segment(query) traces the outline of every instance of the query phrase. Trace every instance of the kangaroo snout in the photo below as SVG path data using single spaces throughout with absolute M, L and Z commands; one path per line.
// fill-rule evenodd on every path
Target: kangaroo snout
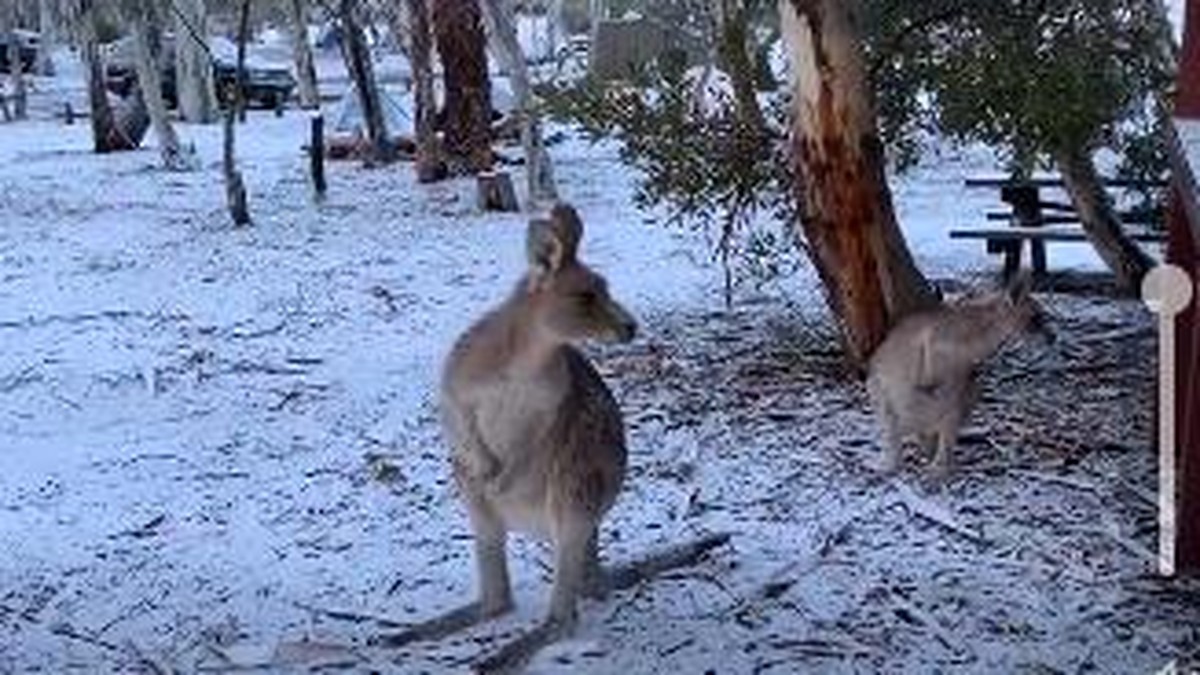
M 638 324 L 636 320 L 629 312 L 619 305 L 614 302 L 611 307 L 614 327 L 612 341 L 619 343 L 627 343 L 632 341 L 636 337 L 638 330 Z

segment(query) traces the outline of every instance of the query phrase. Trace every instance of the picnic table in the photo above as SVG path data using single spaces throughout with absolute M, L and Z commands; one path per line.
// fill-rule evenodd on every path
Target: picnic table
M 1004 277 L 1009 278 L 1019 270 L 1025 242 L 1029 243 L 1032 268 L 1036 277 L 1047 273 L 1046 244 L 1054 242 L 1084 242 L 1088 240 L 1074 205 L 1069 202 L 1046 197 L 1044 191 L 1064 189 L 1063 180 L 1057 177 L 1044 177 L 1028 179 L 1016 179 L 1005 177 L 967 178 L 964 182 L 966 188 L 998 190 L 1000 201 L 1008 205 L 1009 209 L 988 211 L 985 215 L 987 222 L 1002 222 L 1008 225 L 951 229 L 949 236 L 954 239 L 983 239 L 989 253 L 1004 255 Z M 1151 227 L 1159 222 L 1158 214 L 1126 210 L 1118 214 L 1124 224 L 1136 226 L 1126 231 L 1128 235 L 1139 241 L 1162 242 L 1165 236 Z M 1103 181 L 1106 188 L 1123 189 L 1142 187 L 1166 187 L 1165 183 L 1152 183 L 1114 178 Z

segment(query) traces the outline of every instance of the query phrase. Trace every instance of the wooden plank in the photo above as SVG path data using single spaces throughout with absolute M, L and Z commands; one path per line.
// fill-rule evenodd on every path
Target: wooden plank
M 975 177 L 964 179 L 964 186 L 968 188 L 996 188 L 1010 186 L 1026 185 L 1039 188 L 1048 188 L 1063 187 L 1063 180 L 1058 177 L 1042 177 L 1025 180 L 1014 180 L 1008 177 Z M 1105 178 L 1102 183 L 1107 187 L 1120 188 L 1138 188 L 1143 187 L 1164 188 L 1168 186 L 1167 181 L 1148 181 L 1117 178 Z
M 1142 212 L 1119 212 L 1118 217 L 1123 224 L 1142 225 L 1156 224 L 1161 222 L 1161 217 L 1155 214 Z M 1041 222 L 1050 225 L 1079 223 L 1080 219 L 1076 214 L 1049 214 L 1041 216 Z M 1016 215 L 1008 211 L 988 211 L 985 216 L 986 220 L 992 222 L 1012 222 L 1016 220 Z
M 948 232 L 951 239 L 982 239 L 1002 241 L 1019 241 L 1030 240 L 1071 242 L 1086 241 L 1087 237 L 1082 228 L 1076 227 L 1048 226 L 1042 227 L 1015 227 L 955 229 Z M 1156 232 L 1143 231 L 1126 233 L 1134 240 L 1155 242 L 1164 240 L 1164 235 Z

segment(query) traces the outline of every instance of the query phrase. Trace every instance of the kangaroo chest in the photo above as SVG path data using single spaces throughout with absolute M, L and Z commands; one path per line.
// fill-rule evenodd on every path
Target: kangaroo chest
M 481 437 L 487 439 L 490 450 L 502 460 L 539 451 L 548 441 L 548 437 L 562 413 L 567 395 L 567 387 L 512 377 L 503 377 L 491 383 L 481 391 L 476 403 L 476 421 Z

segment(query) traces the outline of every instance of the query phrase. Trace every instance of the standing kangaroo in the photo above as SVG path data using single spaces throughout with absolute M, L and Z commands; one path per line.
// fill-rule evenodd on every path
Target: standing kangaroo
M 884 439 L 883 456 L 877 468 L 889 474 L 898 468 L 903 442 L 914 436 L 928 449 L 936 447 L 932 474 L 939 480 L 949 477 L 953 467 L 952 451 L 961 425 L 975 402 L 976 394 L 975 370 L 977 366 L 995 352 L 1010 338 L 1020 333 L 1039 332 L 1052 339 L 1045 326 L 1043 311 L 1030 294 L 1028 277 L 1021 277 L 1009 289 L 968 296 L 901 320 L 891 331 L 870 359 L 867 384 L 872 406 L 882 428 Z
M 561 204 L 554 207 L 548 220 L 531 220 L 527 235 L 528 272 L 505 301 L 474 324 L 456 342 L 445 363 L 441 385 L 441 411 L 444 430 L 451 445 L 454 475 L 466 506 L 474 536 L 479 592 L 478 602 L 458 611 L 462 623 L 476 622 L 507 612 L 513 604 L 506 558 L 506 533 L 522 530 L 551 539 L 554 550 L 554 579 L 548 614 L 540 630 L 557 637 L 574 629 L 578 595 L 604 591 L 597 558 L 597 525 L 615 501 L 625 475 L 627 456 L 622 419 L 614 398 L 592 365 L 572 344 L 587 339 L 626 342 L 633 339 L 637 325 L 629 313 L 610 297 L 605 279 L 576 258 L 583 226 L 574 208 Z

